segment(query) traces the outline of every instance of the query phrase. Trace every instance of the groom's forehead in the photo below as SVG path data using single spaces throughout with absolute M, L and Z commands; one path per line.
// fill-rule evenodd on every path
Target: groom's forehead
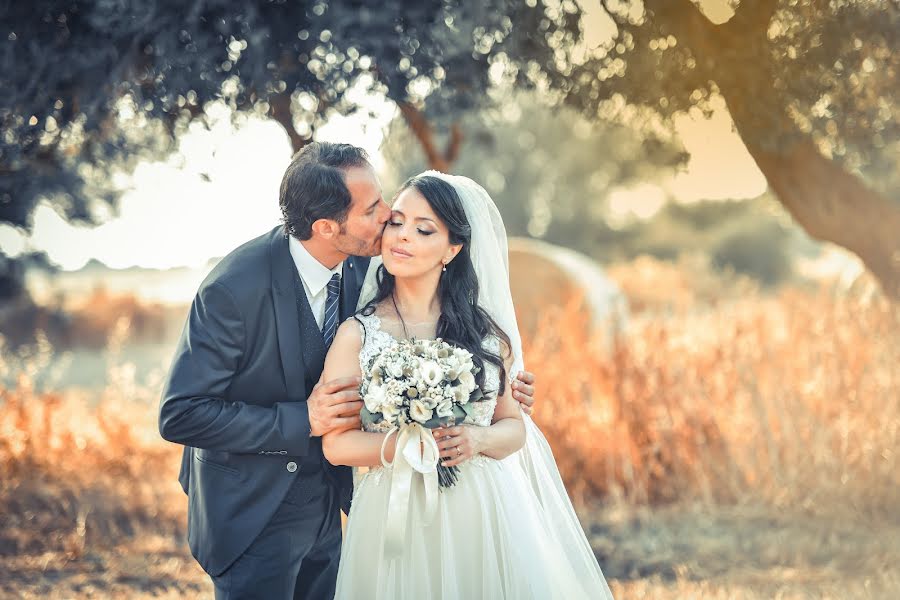
M 381 185 L 373 168 L 368 166 L 364 167 L 352 167 L 345 170 L 345 182 L 355 201 L 358 198 L 364 201 L 374 200 L 380 198 L 382 193 Z

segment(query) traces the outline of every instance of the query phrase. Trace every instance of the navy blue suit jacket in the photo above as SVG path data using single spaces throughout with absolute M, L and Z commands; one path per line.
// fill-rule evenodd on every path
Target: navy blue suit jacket
M 324 363 L 325 345 L 304 294 L 299 306 L 294 284 L 296 270 L 281 226 L 233 251 L 214 268 L 201 285 L 194 300 L 164 388 L 159 411 L 159 431 L 166 440 L 185 445 L 179 480 L 188 497 L 188 540 L 193 555 L 210 575 L 220 575 L 249 546 L 273 515 L 300 470 L 290 466 L 314 459 L 322 460 L 326 483 L 338 487 L 342 507 L 347 511 L 353 484 L 349 468 L 329 465 L 321 455 L 320 445 L 311 443 L 307 403 L 312 383 L 319 380 Z M 340 311 L 342 319 L 353 314 L 369 259 L 353 257 L 344 262 Z

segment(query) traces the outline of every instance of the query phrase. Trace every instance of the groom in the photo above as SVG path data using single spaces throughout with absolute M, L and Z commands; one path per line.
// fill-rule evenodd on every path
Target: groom
M 296 155 L 283 176 L 279 198 L 284 224 L 234 250 L 213 269 L 198 290 L 170 369 L 159 411 L 159 431 L 166 440 L 185 445 L 179 480 L 188 497 L 188 540 L 193 555 L 213 580 L 216 598 L 331 599 L 334 592 L 341 541 L 340 510 L 348 511 L 352 486 L 350 468 L 332 466 L 322 457 L 321 436 L 331 431 L 359 427 L 359 378 L 320 382 L 324 358 L 338 324 L 354 312 L 370 256 L 380 253 L 381 234 L 391 212 L 383 198 L 377 178 L 362 149 L 346 144 L 310 143 Z M 533 402 L 533 375 L 523 372 L 514 384 L 514 395 L 528 412 Z

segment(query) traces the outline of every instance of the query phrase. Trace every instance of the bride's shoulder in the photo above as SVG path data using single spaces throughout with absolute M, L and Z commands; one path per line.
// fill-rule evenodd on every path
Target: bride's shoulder
M 380 305 L 376 305 L 373 307 L 369 307 L 355 314 L 348 318 L 340 325 L 338 334 L 342 328 L 356 332 L 360 336 L 360 341 L 364 343 L 368 334 L 378 331 L 381 327 Z
M 348 318 L 339 325 L 332 343 L 333 347 L 339 345 L 356 347 L 358 349 L 363 340 L 364 328 L 355 315 Z

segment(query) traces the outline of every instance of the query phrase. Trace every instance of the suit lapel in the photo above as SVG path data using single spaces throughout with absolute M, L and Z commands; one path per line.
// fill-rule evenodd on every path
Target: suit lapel
M 342 278 L 342 286 L 340 302 L 340 320 L 342 322 L 351 316 L 356 312 L 356 306 L 369 262 L 370 258 L 350 257 L 344 263 Z
M 301 344 L 301 328 L 294 285 L 296 268 L 290 255 L 287 237 L 276 230 L 270 246 L 270 258 L 272 270 L 272 282 L 274 309 L 279 350 L 288 399 L 292 401 L 306 400 L 307 392 L 304 380 L 302 366 L 309 370 L 308 360 L 301 348 L 307 344 Z
M 317 325 L 288 247 L 288 238 L 279 230 L 274 232 L 270 247 L 273 295 L 279 350 L 289 401 L 305 400 L 308 392 L 303 375 L 305 370 L 311 380 L 317 381 L 323 368 L 326 351 L 322 334 Z M 355 314 L 356 306 L 369 262 L 368 258 L 349 257 L 345 262 L 342 277 L 342 286 L 339 312 L 341 321 Z

